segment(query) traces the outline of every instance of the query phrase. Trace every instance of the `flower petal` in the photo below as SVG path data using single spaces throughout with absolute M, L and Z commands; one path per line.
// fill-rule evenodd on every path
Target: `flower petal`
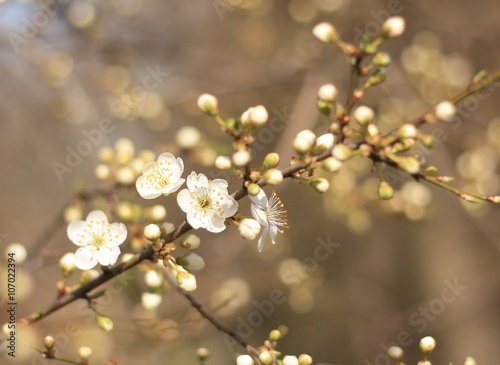
M 268 200 L 266 195 L 263 189 L 260 189 L 259 193 L 256 195 L 255 196 L 249 195 L 249 197 L 252 203 L 258 206 L 259 208 L 264 209 L 266 208 L 268 204 Z
M 208 179 L 203 173 L 197 174 L 194 171 L 188 176 L 187 181 L 187 185 L 189 189 L 190 190 L 194 190 L 199 187 L 207 187 L 208 185 Z
M 87 222 L 80 220 L 75 220 L 77 221 L 73 221 L 68 225 L 67 230 L 67 234 L 69 238 L 74 244 L 78 246 L 82 246 L 87 244 L 87 240 L 85 238 L 86 234 L 85 230 Z
M 258 242 L 258 251 L 261 252 L 262 252 L 267 236 L 268 232 L 268 229 L 266 228 L 265 227 L 261 237 L 260 238 Z
M 87 217 L 86 220 L 87 223 L 97 223 L 101 224 L 102 222 L 103 226 L 104 226 L 108 224 L 108 219 L 106 215 L 103 211 L 97 210 L 93 210 L 95 211 L 90 212 Z
M 190 191 L 187 189 L 182 189 L 177 195 L 177 202 L 179 206 L 185 213 L 189 212 L 192 208 L 192 199 L 193 201 Z M 188 180 L 189 182 L 189 177 Z
M 172 193 L 176 191 L 184 184 L 185 180 L 186 179 L 180 178 L 175 183 L 171 183 L 163 192 L 163 194 L 168 194 Z
M 101 247 L 100 248 L 100 249 L 96 251 L 95 255 L 97 260 L 101 265 L 106 266 L 116 263 L 118 257 L 121 252 L 119 247 L 114 245 L 106 245 Z
M 224 231 L 226 228 L 225 222 L 225 218 L 219 217 L 217 217 L 207 221 L 207 225 L 205 228 L 209 231 L 214 233 L 218 233 Z
M 162 192 L 155 189 L 149 184 L 147 183 L 147 179 L 145 175 L 142 175 L 137 179 L 136 184 L 136 188 L 140 196 L 145 199 L 153 199 L 158 197 L 163 194 L 162 193 Z
M 127 230 L 126 226 L 122 223 L 113 223 L 109 226 L 110 232 L 110 242 L 111 242 L 115 245 L 120 245 L 126 240 L 127 236 Z
M 252 203 L 251 208 L 251 213 L 255 220 L 256 219 L 262 226 L 266 227 L 268 226 L 268 222 L 267 217 L 264 211 L 256 205 Z
M 82 270 L 87 270 L 93 268 L 97 264 L 97 260 L 95 256 L 96 249 L 93 245 L 88 245 L 84 247 L 81 247 L 76 251 L 75 256 L 75 266 Z

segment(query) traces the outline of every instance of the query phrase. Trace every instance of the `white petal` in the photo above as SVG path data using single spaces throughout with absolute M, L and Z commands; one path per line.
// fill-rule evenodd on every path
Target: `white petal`
M 164 194 L 168 194 L 172 193 L 176 191 L 184 184 L 185 180 L 185 179 L 182 178 L 174 182 L 170 182 L 172 183 L 163 191 Z
M 152 188 L 151 185 L 146 182 L 146 178 L 144 174 L 137 179 L 136 184 L 136 188 L 141 197 L 145 199 L 153 199 L 158 197 L 163 194 L 162 193 L 162 192 L 157 190 L 157 189 Z
M 94 223 L 98 222 L 102 222 L 103 226 L 107 225 L 108 223 L 108 219 L 105 213 L 99 210 L 95 210 L 91 212 L 90 212 L 87 217 L 86 220 L 87 223 L 94 222 Z
M 101 265 L 106 266 L 116 263 L 118 257 L 121 251 L 120 250 L 118 246 L 110 245 L 105 245 L 100 248 L 100 249 L 96 251 L 95 255 L 97 260 Z
M 169 153 L 163 153 L 158 157 L 157 161 L 160 162 L 170 162 L 173 164 L 177 164 L 177 160 L 178 161 L 174 156 L 173 154 Z
M 259 193 L 256 195 L 255 196 L 249 195 L 249 197 L 252 203 L 255 204 L 262 209 L 264 209 L 266 208 L 268 204 L 268 200 L 266 195 L 263 189 L 260 189 Z
M 189 212 L 192 208 L 191 203 L 192 203 L 192 199 L 190 191 L 187 189 L 182 189 L 177 195 L 177 202 L 179 206 L 185 213 Z M 188 178 L 188 183 L 189 181 L 189 176 Z
M 275 243 L 276 236 L 279 231 L 277 226 L 273 225 L 272 224 L 269 228 L 269 235 L 271 240 L 274 245 Z
M 112 242 L 116 245 L 120 245 L 121 244 L 126 240 L 127 236 L 127 230 L 126 226 L 122 223 L 112 223 L 109 228 L 110 230 L 111 237 L 110 238 Z
M 86 227 L 86 222 L 81 220 L 76 220 L 78 221 L 73 221 L 68 225 L 67 229 L 67 233 L 69 238 L 75 245 L 80 246 L 87 244 L 86 240 L 81 239 L 87 235 L 84 231 Z
M 224 189 L 227 194 L 228 183 L 226 180 L 220 179 L 214 179 L 211 184 L 211 188 L 214 189 Z
M 207 187 L 208 185 L 208 178 L 203 174 L 196 174 L 194 171 L 188 176 L 187 181 L 187 185 L 189 189 L 190 190 L 194 190 L 198 187 Z
M 87 245 L 78 249 L 75 254 L 75 266 L 82 270 L 87 270 L 93 268 L 97 264 L 97 260 L 95 256 L 96 251 L 95 247 L 91 245 Z
M 187 217 L 186 217 L 189 224 L 195 229 L 201 228 L 205 228 L 205 224 L 204 221 L 199 218 L 199 214 L 196 214 L 196 212 L 192 210 L 188 210 L 187 213 Z
M 255 220 L 256 219 L 262 226 L 266 227 L 268 226 L 268 222 L 267 217 L 263 210 L 256 205 L 252 203 L 251 208 L 251 213 Z
M 206 227 L 205 228 L 209 231 L 214 233 L 218 233 L 224 231 L 226 228 L 225 222 L 225 218 L 217 217 L 207 222 L 208 223 Z
M 262 252 L 267 236 L 268 230 L 265 228 L 258 242 L 258 251 L 261 252 Z

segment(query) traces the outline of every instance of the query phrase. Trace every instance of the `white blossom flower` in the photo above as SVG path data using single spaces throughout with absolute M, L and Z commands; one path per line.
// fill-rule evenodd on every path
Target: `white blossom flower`
M 272 196 L 269 200 L 262 188 L 256 196 L 249 195 L 249 197 L 252 202 L 251 209 L 252 215 L 260 224 L 264 228 L 263 233 L 258 242 L 258 251 L 261 252 L 268 234 L 273 244 L 275 244 L 275 238 L 278 232 L 283 233 L 278 227 L 287 227 L 286 212 L 283 208 L 284 207 L 280 199 L 279 199 L 274 192 Z
M 148 163 L 145 167 L 142 175 L 137 179 L 136 188 L 141 196 L 146 199 L 153 199 L 163 194 L 167 195 L 178 190 L 185 181 L 185 179 L 181 178 L 184 168 L 183 160 L 180 158 L 176 158 L 170 153 L 164 153 L 159 156 L 157 161 Z
M 95 209 L 87 216 L 86 221 L 78 220 L 71 222 L 68 226 L 67 233 L 70 240 L 79 247 L 75 254 L 75 263 L 76 267 L 82 270 L 87 270 L 92 268 L 98 263 L 105 266 L 111 265 L 115 263 L 120 253 L 119 245 L 123 243 L 127 236 L 127 229 L 125 225 L 121 223 L 114 223 L 110 224 L 104 212 Z
M 204 228 L 211 232 L 217 233 L 225 230 L 225 219 L 234 215 L 238 209 L 238 202 L 228 194 L 228 183 L 222 179 L 209 180 L 204 174 L 197 174 L 193 172 L 187 177 L 187 183 L 188 189 L 184 189 L 177 194 L 177 201 L 180 207 L 187 215 L 187 221 L 194 229 Z

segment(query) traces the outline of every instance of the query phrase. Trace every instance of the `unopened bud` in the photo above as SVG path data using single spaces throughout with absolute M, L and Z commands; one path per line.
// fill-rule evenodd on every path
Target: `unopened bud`
M 317 138 L 312 152 L 317 155 L 332 147 L 334 142 L 334 135 L 331 133 L 326 133 Z
M 250 125 L 255 128 L 263 126 L 267 121 L 269 116 L 267 111 L 265 107 L 260 105 L 250 108 L 241 115 L 241 122 L 245 125 Z
M 231 168 L 232 162 L 231 164 L 231 159 L 227 156 L 218 156 L 215 160 L 215 165 L 218 169 L 223 170 L 227 170 Z
M 232 156 L 232 160 L 235 165 L 239 167 L 242 167 L 246 165 L 250 162 L 251 158 L 251 153 L 247 150 L 242 150 L 235 152 Z
M 416 138 L 418 134 L 417 128 L 414 125 L 410 124 L 405 124 L 398 128 L 398 129 L 396 133 L 396 137 L 399 139 L 408 138 Z
M 434 338 L 430 336 L 427 336 L 421 339 L 419 344 L 421 351 L 425 354 L 427 354 L 431 352 L 435 349 L 436 345 L 436 342 Z
M 273 356 L 271 352 L 269 351 L 264 351 L 259 354 L 259 359 L 263 365 L 269 365 L 273 363 Z
M 320 87 L 318 91 L 318 96 L 319 100 L 330 103 L 336 102 L 335 101 L 338 95 L 338 91 L 336 87 L 332 84 L 325 84 Z
M 181 266 L 188 270 L 193 271 L 197 271 L 201 270 L 205 267 L 205 263 L 204 259 L 200 255 L 193 253 L 189 253 L 187 254 L 176 258 L 176 262 Z
M 396 362 L 401 361 L 403 358 L 404 353 L 401 347 L 397 346 L 392 346 L 388 348 L 387 353 L 392 360 Z
M 108 180 L 111 176 L 111 170 L 109 166 L 105 164 L 98 164 L 95 168 L 94 173 L 97 179 L 103 181 L 104 181 Z
M 146 226 L 144 230 L 144 237 L 148 240 L 152 242 L 156 241 L 161 235 L 161 231 L 157 224 L 150 224 Z
M 314 145 L 316 138 L 316 136 L 312 131 L 308 130 L 304 130 L 300 132 L 299 132 L 293 141 L 293 147 L 296 152 L 300 154 L 305 154 L 310 151 L 310 150 Z
M 298 359 L 299 363 L 299 365 L 312 365 L 313 361 L 311 356 L 307 354 L 301 354 Z
M 334 157 L 341 162 L 349 160 L 353 155 L 353 151 L 347 146 L 343 144 L 338 144 L 336 145 L 335 145 L 332 151 L 332 156 Z
M 175 136 L 175 140 L 177 145 L 182 149 L 187 150 L 192 149 L 199 145 L 199 144 L 202 139 L 202 135 L 200 131 L 196 128 L 192 126 L 184 126 L 178 130 Z
M 85 346 L 78 348 L 78 356 L 79 356 L 81 360 L 85 362 L 89 360 L 89 359 L 92 355 L 93 352 L 91 348 Z
M 244 239 L 251 240 L 255 239 L 259 234 L 261 230 L 261 226 L 256 220 L 249 218 L 244 218 L 240 223 L 238 227 L 238 230 L 240 234 Z
M 252 196 L 256 196 L 260 191 L 261 189 L 259 185 L 254 183 L 250 183 L 247 188 L 248 194 Z
M 448 122 L 452 121 L 456 114 L 456 106 L 450 101 L 442 101 L 436 105 L 434 109 L 435 115 L 437 119 L 444 122 Z
M 313 28 L 313 33 L 316 38 L 322 42 L 327 43 L 336 43 L 339 41 L 339 37 L 337 32 L 333 25 L 327 22 L 323 22 L 318 24 Z
M 357 107 L 353 114 L 354 119 L 359 125 L 363 126 L 368 124 L 372 122 L 374 118 L 374 111 L 370 107 L 364 106 L 361 106 Z
M 405 171 L 410 174 L 416 174 L 420 171 L 421 165 L 420 167 L 420 163 L 416 158 L 412 157 L 402 157 L 396 161 L 399 167 Z
M 73 272 L 76 268 L 75 261 L 75 254 L 73 253 L 65 253 L 61 258 L 59 262 L 60 267 L 63 272 L 64 275 L 67 276 Z
M 250 355 L 240 355 L 236 360 L 237 365 L 254 365 L 254 361 Z
M 270 332 L 268 337 L 269 341 L 277 341 L 282 337 L 282 333 L 279 330 L 275 329 Z
M 282 364 L 285 365 L 299 365 L 299 362 L 296 356 L 288 355 L 284 357 L 283 360 Z
M 316 178 L 309 181 L 309 185 L 310 185 L 312 189 L 321 194 L 325 193 L 329 188 L 329 181 L 324 178 Z
M 271 152 L 266 155 L 263 162 L 262 169 L 266 170 L 278 166 L 280 159 L 280 155 L 274 152 Z
M 270 169 L 264 174 L 263 178 L 265 182 L 269 185 L 271 185 L 275 186 L 280 184 L 283 180 L 283 175 L 281 171 L 279 169 L 273 168 L 274 169 Z
M 196 279 L 194 275 L 190 273 L 184 272 L 179 272 L 176 277 L 179 287 L 186 291 L 192 291 L 196 290 L 197 286 Z
M 383 23 L 382 28 L 382 35 L 383 37 L 388 39 L 397 37 L 401 36 L 404 32 L 405 28 L 405 19 L 399 16 L 394 16 L 389 18 Z
M 186 249 L 193 251 L 197 249 L 200 245 L 201 241 L 199 237 L 193 234 L 186 234 L 182 239 L 180 243 L 180 246 Z
M 324 160 L 322 164 L 322 168 L 326 171 L 332 173 L 337 173 L 341 168 L 343 164 L 343 163 L 334 157 L 328 157 L 328 158 Z
M 477 365 L 477 363 L 474 358 L 470 357 L 467 357 L 463 363 L 463 365 Z
M 371 74 L 365 84 L 365 88 L 376 86 L 384 82 L 386 78 L 386 72 L 382 69 L 377 69 Z
M 45 348 L 49 350 L 53 348 L 55 344 L 55 341 L 53 337 L 51 336 L 46 336 L 43 341 Z
M 109 317 L 103 316 L 98 316 L 97 321 L 100 328 L 105 331 L 108 332 L 112 331 L 113 327 L 113 322 Z
M 164 280 L 162 275 L 155 270 L 152 269 L 147 271 L 144 277 L 144 280 L 147 286 L 151 288 L 157 288 L 161 286 Z
M 394 190 L 389 183 L 385 181 L 381 181 L 379 184 L 378 189 L 378 194 L 379 198 L 385 200 L 389 200 L 393 198 L 394 194 Z
M 201 347 L 196 350 L 196 354 L 201 361 L 205 361 L 210 355 L 210 351 L 207 348 Z
M 433 148 L 435 143 L 434 137 L 431 135 L 424 135 L 420 134 L 419 137 L 419 139 L 424 146 L 429 149 Z
M 378 52 L 374 57 L 372 62 L 373 64 L 374 65 L 378 67 L 388 67 L 391 61 L 390 55 L 384 52 Z
M 210 94 L 204 94 L 200 95 L 197 101 L 197 104 L 200 110 L 210 116 L 214 116 L 218 115 L 218 101 L 216 97 Z

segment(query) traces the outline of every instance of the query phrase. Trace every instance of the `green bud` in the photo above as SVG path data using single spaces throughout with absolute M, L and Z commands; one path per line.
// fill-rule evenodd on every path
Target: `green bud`
M 385 200 L 389 200 L 393 198 L 394 194 L 394 190 L 389 183 L 385 181 L 381 181 L 378 187 L 378 194 L 379 198 Z
M 338 144 L 336 145 L 335 145 L 332 151 L 332 156 L 334 157 L 341 162 L 349 160 L 353 155 L 353 151 L 347 146 L 343 144 Z
M 322 100 L 318 100 L 317 103 L 317 107 L 318 109 L 322 114 L 327 116 L 330 115 L 333 109 L 335 104 L 331 102 L 327 102 Z
M 207 359 L 210 355 L 210 353 L 208 349 L 203 347 L 201 347 L 196 350 L 196 354 L 201 361 L 203 361 Z
M 405 171 L 410 174 L 415 174 L 419 172 L 420 170 L 420 163 L 416 158 L 412 157 L 403 157 L 396 161 L 399 167 Z
M 388 348 L 387 353 L 392 360 L 396 362 L 401 361 L 403 358 L 404 353 L 401 347 L 397 346 L 392 346 Z
M 200 245 L 201 241 L 199 237 L 193 234 L 186 234 L 182 239 L 179 245 L 185 249 L 192 251 L 196 250 Z
M 264 351 L 259 354 L 259 359 L 263 365 L 269 365 L 273 363 L 273 356 L 271 352 L 269 351 Z
M 312 189 L 321 194 L 325 193 L 329 188 L 329 181 L 324 178 L 315 178 L 309 181 L 309 183 Z
M 51 336 L 46 336 L 43 341 L 45 348 L 49 350 L 53 348 L 55 344 L 55 341 L 53 337 Z
M 398 129 L 396 133 L 396 137 L 399 139 L 410 138 L 415 138 L 418 136 L 418 132 L 416 127 L 414 125 L 410 124 L 405 124 L 398 128 Z
M 278 341 L 282 336 L 281 332 L 279 330 L 275 329 L 270 332 L 268 337 L 269 341 Z
M 263 162 L 262 169 L 265 170 L 276 167 L 279 164 L 280 158 L 278 154 L 274 152 L 271 152 L 266 155 Z
M 113 327 L 113 321 L 108 317 L 99 315 L 97 319 L 98 325 L 101 329 L 107 332 L 108 332 L 112 331 Z
M 298 359 L 299 363 L 299 365 L 311 365 L 313 362 L 312 357 L 310 355 L 306 354 L 301 354 Z
M 247 188 L 248 194 L 252 196 L 256 196 L 260 191 L 260 189 L 261 189 L 259 185 L 254 183 L 250 183 Z
M 386 67 L 390 65 L 391 59 L 389 55 L 386 53 L 384 52 L 380 52 L 376 54 L 372 61 L 373 65 L 380 67 Z
M 420 141 L 426 148 L 431 149 L 434 147 L 435 141 L 433 136 L 429 135 L 419 135 L 419 139 Z
M 376 86 L 384 82 L 386 78 L 386 74 L 384 70 L 382 69 L 376 69 L 368 79 L 365 84 L 365 88 Z

